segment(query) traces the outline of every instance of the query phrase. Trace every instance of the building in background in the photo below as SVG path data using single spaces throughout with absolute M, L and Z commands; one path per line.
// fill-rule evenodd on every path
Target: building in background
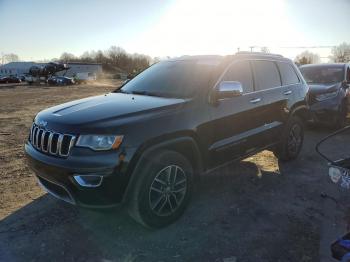
M 29 69 L 33 66 L 44 67 L 47 63 L 26 62 L 20 61 L 22 62 L 13 62 L 6 64 L 0 66 L 0 76 L 20 76 L 29 73 Z M 64 75 L 70 77 L 71 77 L 78 73 L 91 73 L 97 76 L 102 73 L 102 65 L 94 63 L 67 63 L 69 69 L 57 73 L 55 74 L 60 76 Z
M 3 76 L 20 76 L 25 74 L 29 72 L 29 68 L 30 68 L 33 66 L 44 66 L 46 63 L 25 62 L 24 62 L 12 62 L 2 65 L 0 65 L 0 77 Z

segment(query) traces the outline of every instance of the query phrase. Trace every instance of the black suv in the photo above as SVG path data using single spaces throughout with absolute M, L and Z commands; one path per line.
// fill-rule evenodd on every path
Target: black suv
M 278 55 L 254 53 L 238 53 L 231 56 L 187 56 L 156 63 L 112 93 L 79 100 L 56 106 L 42 111 L 35 117 L 25 149 L 29 164 L 36 174 L 41 185 L 51 194 L 65 201 L 85 207 L 109 207 L 122 203 L 127 204 L 131 216 L 139 222 L 149 227 L 163 227 L 175 221 L 184 211 L 189 201 L 195 180 L 198 175 L 232 161 L 241 159 L 265 149 L 271 149 L 280 160 L 289 160 L 297 157 L 303 142 L 303 127 L 301 119 L 307 114 L 306 96 L 308 88 L 301 74 L 291 61 Z
M 349 96 L 350 74 L 350 64 L 336 63 L 334 64 L 313 64 L 301 66 L 300 70 L 310 88 L 308 105 L 310 105 L 311 119 L 315 122 L 326 123 L 340 128 L 346 125 L 348 112 L 349 112 Z

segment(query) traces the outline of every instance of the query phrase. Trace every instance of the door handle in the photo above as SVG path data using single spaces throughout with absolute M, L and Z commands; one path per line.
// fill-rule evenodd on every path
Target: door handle
M 290 90 L 286 91 L 283 93 L 285 95 L 289 95 L 293 93 L 291 92 L 293 91 Z
M 253 104 L 260 102 L 261 100 L 261 98 L 258 98 L 250 100 L 250 103 L 255 103 Z

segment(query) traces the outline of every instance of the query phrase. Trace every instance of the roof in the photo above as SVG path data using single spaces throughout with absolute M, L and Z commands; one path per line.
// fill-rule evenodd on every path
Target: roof
M 237 52 L 236 54 L 232 55 L 221 56 L 219 55 L 210 55 L 182 56 L 180 57 L 167 60 L 165 61 L 187 61 L 185 60 L 192 61 L 190 60 L 197 61 L 204 61 L 202 60 L 209 61 L 216 61 L 218 62 L 231 61 L 235 59 L 244 57 L 260 59 L 271 59 L 290 62 L 291 60 L 288 58 L 283 57 L 282 55 L 276 54 L 267 53 L 259 52 Z
M 173 58 L 164 61 L 189 61 L 210 60 L 221 60 L 225 57 L 224 56 L 216 55 L 198 55 L 192 56 L 188 55 L 184 55 L 184 56 Z
M 234 55 L 238 55 L 255 56 L 262 56 L 275 57 L 279 57 L 283 58 L 283 56 L 279 54 L 268 53 L 264 52 L 253 52 L 245 51 L 241 51 L 239 52 L 238 52 Z
M 38 65 L 38 66 L 47 64 L 45 63 L 28 62 L 22 61 L 18 61 L 20 62 L 12 62 L 2 65 L 0 65 L 1 68 L 26 68 L 30 67 L 34 65 Z

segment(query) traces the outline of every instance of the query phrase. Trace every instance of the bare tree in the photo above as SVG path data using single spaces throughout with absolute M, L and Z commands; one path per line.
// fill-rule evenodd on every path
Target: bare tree
M 7 63 L 14 62 L 15 62 L 19 61 L 19 57 L 18 55 L 13 53 L 8 53 L 10 54 L 4 54 L 3 57 L 3 61 Z
M 70 62 L 76 59 L 75 55 L 70 53 L 65 52 L 60 56 L 60 60 L 66 63 L 69 62 Z
M 333 47 L 331 51 L 332 55 L 330 57 L 333 62 L 346 63 L 350 61 L 350 44 L 344 42 L 338 46 Z
M 60 61 L 67 62 L 86 62 L 101 63 L 104 69 L 111 71 L 121 72 L 126 72 L 130 74 L 136 74 L 142 71 L 150 65 L 151 59 L 150 57 L 145 55 L 139 54 L 130 54 L 126 52 L 123 48 L 116 46 L 111 46 L 108 50 L 104 51 L 100 50 L 93 50 L 84 52 L 80 57 L 77 57 L 72 54 L 66 52 L 61 55 Z
M 320 62 L 320 56 L 318 54 L 310 52 L 310 51 L 307 50 L 303 52 L 296 56 L 295 60 L 294 60 L 296 64 L 302 65 L 307 64 L 321 63 Z

